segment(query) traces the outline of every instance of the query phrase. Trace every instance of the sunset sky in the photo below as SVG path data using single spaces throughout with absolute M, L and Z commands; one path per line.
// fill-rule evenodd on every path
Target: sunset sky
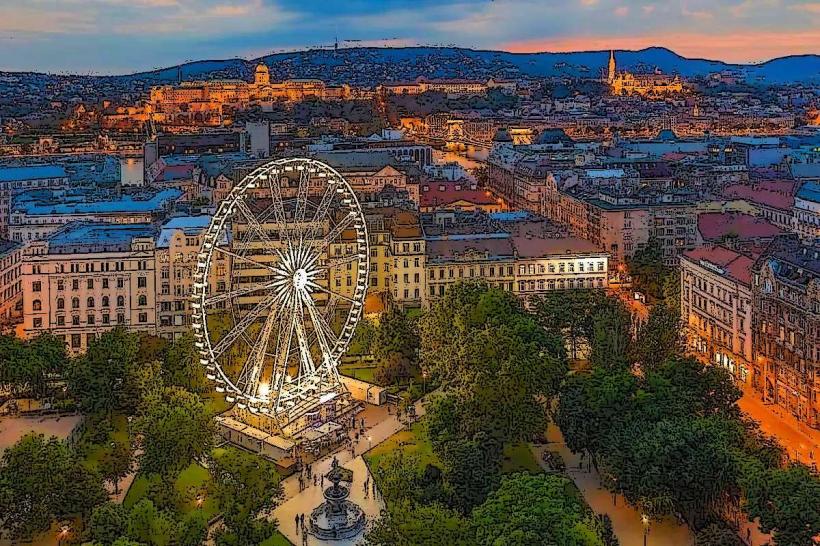
M 604 49 L 637 49 L 653 45 L 665 46 L 685 56 L 717 59 L 732 62 L 757 62 L 779 56 L 806 53 L 820 53 L 820 1 L 774 0 L 673 0 L 659 1 L 599 0 L 300 0 L 0 0 L 0 70 L 29 70 L 86 73 L 126 73 L 206 58 L 255 57 L 279 50 L 331 45 L 337 35 L 341 46 L 362 45 L 452 45 L 523 52 Z

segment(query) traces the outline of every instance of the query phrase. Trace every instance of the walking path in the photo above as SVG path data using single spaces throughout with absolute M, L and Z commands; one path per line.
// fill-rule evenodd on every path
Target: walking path
M 375 500 L 371 492 L 365 499 L 364 483 L 373 484 L 373 479 L 362 457 L 364 453 L 380 444 L 404 428 L 404 423 L 400 422 L 395 413 L 388 414 L 385 407 L 377 407 L 370 406 L 357 419 L 365 418 L 365 432 L 359 436 L 358 443 L 354 442 L 353 453 L 348 449 L 342 449 L 327 455 L 311 463 L 312 472 L 318 476 L 327 473 L 330 469 L 333 458 L 337 458 L 340 465 L 353 471 L 350 499 L 362 507 L 369 523 L 378 518 L 384 506 L 381 496 L 377 494 Z M 272 516 L 277 519 L 280 532 L 296 545 L 304 544 L 302 535 L 295 524 L 295 515 L 305 513 L 306 523 L 311 511 L 323 501 L 321 483 L 314 486 L 311 479 L 304 491 L 299 491 L 299 474 L 295 474 L 282 481 L 285 501 L 274 509 Z M 363 534 L 352 539 L 343 541 L 339 540 L 333 541 L 332 545 L 349 546 L 362 542 Z M 330 544 L 308 534 L 307 544 L 311 546 Z M 416 414 L 419 418 L 425 413 L 421 399 L 415 403 Z
M 640 512 L 632 506 L 620 495 L 614 495 L 602 487 L 600 477 L 594 467 L 588 469 L 580 467 L 580 454 L 573 454 L 565 444 L 560 429 L 550 422 L 547 435 L 549 442 L 548 446 L 532 446 L 533 450 L 540 464 L 543 451 L 547 450 L 556 451 L 561 455 L 566 466 L 566 473 L 574 482 L 592 509 L 598 514 L 607 514 L 611 519 L 614 532 L 622 546 L 641 546 L 644 542 L 644 528 Z M 646 546 L 693 546 L 694 537 L 688 526 L 677 522 L 674 518 L 668 517 L 658 521 L 650 521 L 646 538 Z

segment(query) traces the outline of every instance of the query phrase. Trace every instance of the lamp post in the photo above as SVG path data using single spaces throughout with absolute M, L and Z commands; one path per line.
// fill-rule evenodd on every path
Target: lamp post
M 57 535 L 58 542 L 58 546 L 61 546 L 69 534 L 71 529 L 70 525 L 64 523 L 61 527 Z
M 421 372 L 423 383 L 423 396 L 426 395 L 426 384 L 427 372 L 424 370 L 422 370 L 422 374 Z
M 370 450 L 372 447 L 372 436 L 368 436 L 368 449 Z
M 643 536 L 643 546 L 647 546 L 647 539 L 649 530 L 650 520 L 648 514 L 642 514 L 641 519 L 643 526 L 644 531 Z

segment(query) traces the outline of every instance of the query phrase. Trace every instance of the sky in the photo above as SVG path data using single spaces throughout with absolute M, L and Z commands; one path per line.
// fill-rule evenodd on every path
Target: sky
M 736 62 L 759 62 L 780 56 L 807 53 L 820 54 L 820 1 L 782 0 L 277 0 L 0 0 L 0 70 L 29 70 L 49 72 L 120 74 L 173 65 L 190 60 L 258 57 L 276 51 L 332 46 L 337 37 L 341 48 L 359 45 L 394 46 L 421 45 L 448 45 L 519 52 L 624 49 L 665 46 L 685 56 Z

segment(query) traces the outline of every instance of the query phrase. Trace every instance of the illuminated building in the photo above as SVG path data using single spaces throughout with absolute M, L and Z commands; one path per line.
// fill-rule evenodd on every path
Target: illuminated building
M 659 73 L 647 74 L 635 74 L 628 72 L 617 73 L 614 51 L 611 51 L 608 66 L 607 81 L 614 95 L 629 95 L 656 96 L 683 92 L 683 82 L 678 75 L 670 76 Z
M 6 327 L 20 319 L 22 308 L 22 298 L 21 275 L 23 248 L 22 244 L 6 240 L 0 239 L 0 327 Z

